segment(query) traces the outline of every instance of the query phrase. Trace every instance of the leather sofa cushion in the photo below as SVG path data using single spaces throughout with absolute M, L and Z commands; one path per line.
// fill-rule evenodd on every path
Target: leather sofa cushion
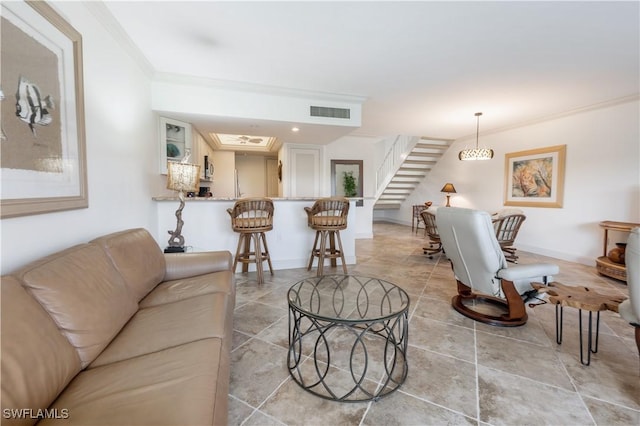
M 102 246 L 118 271 L 125 280 L 137 302 L 147 294 L 159 283 L 164 279 L 166 266 L 164 255 L 155 240 L 145 229 L 137 228 L 109 234 L 96 239 L 91 242 Z
M 70 415 L 68 423 L 82 425 L 193 425 L 226 424 L 227 420 L 228 365 L 221 339 L 211 338 L 96 368 L 83 371 L 73 380 L 65 391 L 54 403 L 51 408 L 68 408 Z M 43 420 L 39 425 L 59 424 L 60 420 Z
M 212 293 L 172 303 L 141 309 L 136 313 L 111 343 L 89 367 L 92 368 L 159 351 L 183 344 L 211 337 L 230 338 L 226 336 L 227 314 L 233 311 L 233 306 L 229 303 L 230 297 L 223 293 Z
M 57 328 L 53 321 L 39 304 L 27 292 L 15 278 L 8 276 L 2 277 L 1 292 L 1 354 L 2 358 L 1 381 L 1 395 L 2 409 L 25 409 L 30 408 L 35 411 L 48 407 L 65 387 L 80 370 L 80 360 L 75 350 Z M 1 424 L 34 424 L 36 419 L 11 420 L 3 418 Z
M 54 254 L 32 263 L 21 269 L 15 274 L 44 308 L 53 319 L 59 329 L 77 351 L 83 368 L 96 358 L 138 309 L 137 304 L 124 282 L 101 247 L 93 244 L 82 244 Z
M 177 301 L 209 293 L 222 292 L 233 296 L 233 301 L 235 304 L 235 290 L 233 274 L 229 266 L 228 270 L 181 279 L 164 282 L 160 284 L 139 303 L 140 308 L 144 308 Z
M 169 281 L 189 277 L 196 275 L 202 275 L 214 272 L 232 270 L 233 260 L 231 253 L 227 251 L 210 251 L 208 252 L 174 253 L 165 254 L 166 270 L 164 281 Z

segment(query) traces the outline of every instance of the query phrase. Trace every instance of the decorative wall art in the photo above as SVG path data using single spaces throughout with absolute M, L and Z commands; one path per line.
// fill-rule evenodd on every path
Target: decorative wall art
M 2 184 L 0 202 L 2 218 L 28 215 L 88 207 L 85 143 L 82 47 L 82 36 L 45 2 L 1 2 L 0 64 L 0 160 Z
M 167 175 L 167 161 L 181 162 L 188 153 L 191 153 L 192 144 L 191 125 L 180 121 L 162 117 L 160 117 L 160 173 Z
M 331 160 L 331 180 L 332 196 L 337 196 L 350 198 L 353 197 L 363 197 L 363 160 Z M 363 200 L 361 199 L 356 201 L 356 206 L 363 206 Z
M 549 147 L 505 154 L 505 198 L 504 205 L 509 206 L 550 207 L 558 208 L 562 207 L 565 166 L 566 145 L 558 145 Z

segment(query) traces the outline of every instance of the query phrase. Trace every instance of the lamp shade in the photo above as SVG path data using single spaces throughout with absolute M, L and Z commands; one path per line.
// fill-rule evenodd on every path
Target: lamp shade
M 446 193 L 456 193 L 456 191 L 454 185 L 451 183 L 446 183 L 441 190 L 441 192 Z
M 200 177 L 200 166 L 188 163 L 168 162 L 167 167 L 168 171 L 167 182 L 167 188 L 172 190 L 189 192 L 198 190 Z
M 493 150 L 488 148 L 473 148 L 471 149 L 465 149 L 459 152 L 458 158 L 463 161 L 476 160 L 489 160 L 493 158 L 494 154 Z
M 458 158 L 462 161 L 489 160 L 493 158 L 494 154 L 493 150 L 489 148 L 481 148 L 478 146 L 479 134 L 479 118 L 482 114 L 482 111 L 474 114 L 477 118 L 476 148 L 466 148 L 459 152 Z

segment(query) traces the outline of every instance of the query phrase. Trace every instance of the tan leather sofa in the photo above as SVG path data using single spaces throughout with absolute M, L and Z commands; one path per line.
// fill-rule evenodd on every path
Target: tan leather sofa
M 231 254 L 227 251 L 194 253 L 164 254 L 145 229 L 132 229 L 104 236 L 85 244 L 75 246 L 34 262 L 10 275 L 1 277 L 1 386 L 2 424 L 47 424 L 51 423 L 129 425 L 206 425 L 227 423 L 229 377 L 235 292 Z

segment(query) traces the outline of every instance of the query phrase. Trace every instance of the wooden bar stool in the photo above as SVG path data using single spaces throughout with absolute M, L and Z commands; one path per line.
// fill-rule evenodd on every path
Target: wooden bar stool
M 325 257 L 331 259 L 331 266 L 336 268 L 337 264 L 336 259 L 341 259 L 344 274 L 348 274 L 339 231 L 347 228 L 347 217 L 349 209 L 349 200 L 342 197 L 333 197 L 331 198 L 323 198 L 316 201 L 312 207 L 305 207 L 308 217 L 308 226 L 312 229 L 316 230 L 316 234 L 307 269 L 310 270 L 312 266 L 314 257 L 318 257 L 318 263 L 317 276 L 322 276 Z M 338 247 L 336 248 L 336 238 L 337 236 Z M 329 240 L 329 247 L 327 247 L 327 240 Z
M 273 276 L 273 270 L 266 239 L 265 232 L 269 231 L 273 229 L 273 220 L 274 206 L 272 200 L 268 198 L 247 198 L 236 201 L 233 208 L 226 209 L 231 217 L 231 224 L 234 231 L 239 233 L 239 238 L 233 266 L 234 274 L 238 262 L 244 263 L 242 272 L 248 272 L 248 263 L 255 263 L 257 271 L 258 284 L 264 283 L 263 274 L 263 268 L 262 261 L 267 260 L 270 272 Z M 253 240 L 253 250 L 250 248 Z

